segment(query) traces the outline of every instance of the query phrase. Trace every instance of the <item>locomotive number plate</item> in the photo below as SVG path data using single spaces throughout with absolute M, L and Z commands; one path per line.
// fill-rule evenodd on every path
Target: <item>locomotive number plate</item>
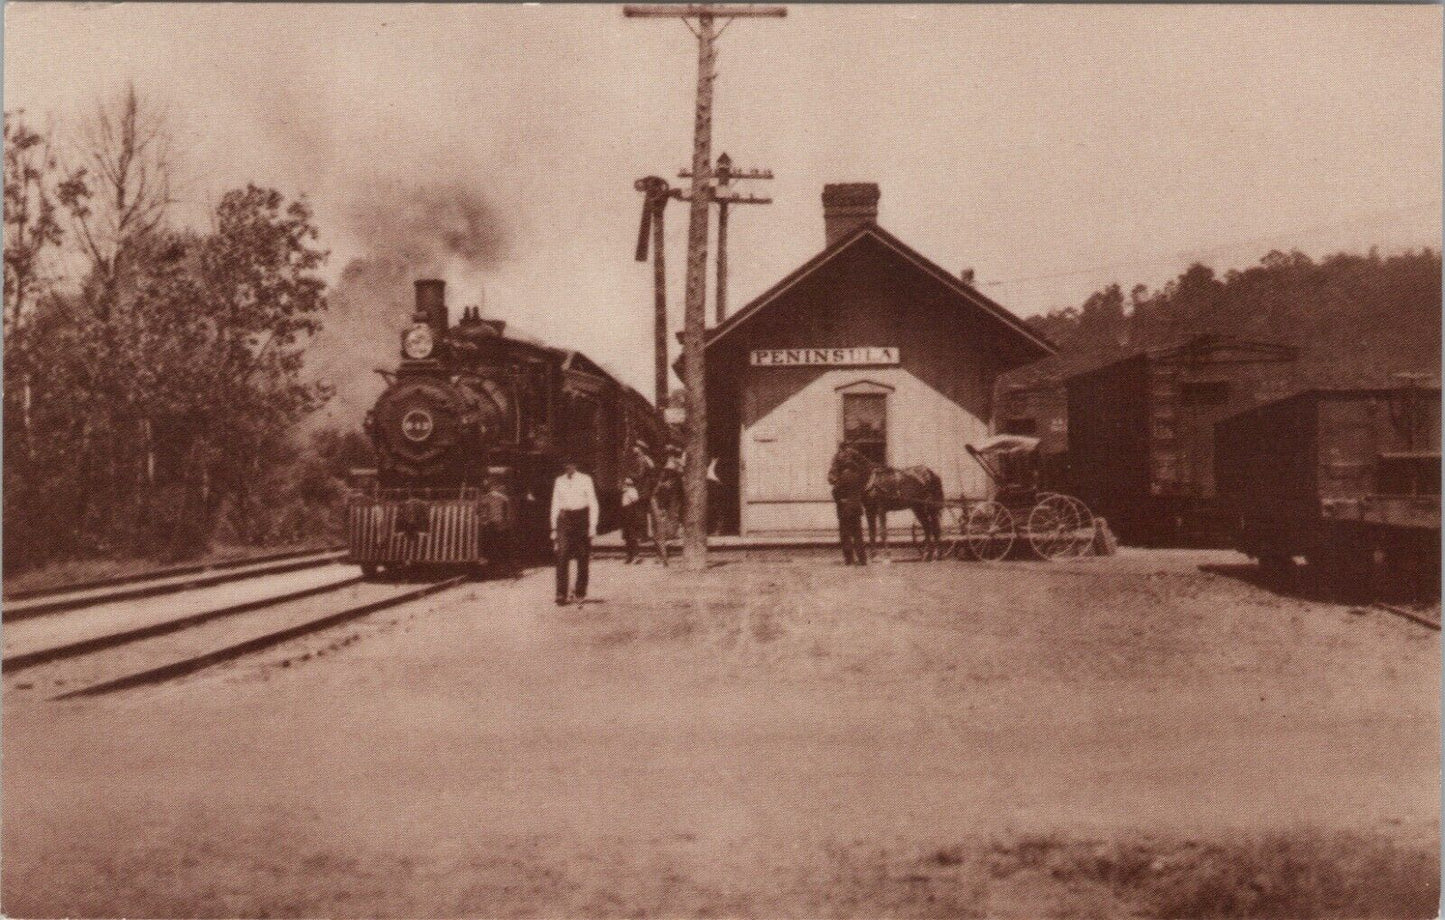
M 422 409 L 414 409 L 404 415 L 401 424 L 401 429 L 404 436 L 411 441 L 418 442 L 426 440 L 432 432 L 434 427 L 434 422 L 430 413 Z

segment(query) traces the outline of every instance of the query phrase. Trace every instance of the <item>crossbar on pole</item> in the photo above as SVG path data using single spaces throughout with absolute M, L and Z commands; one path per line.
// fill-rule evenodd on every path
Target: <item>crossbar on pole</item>
M 648 4 L 644 5 L 626 5 L 623 10 L 624 16 L 631 18 L 691 18 L 705 16 L 717 18 L 782 18 L 786 16 L 786 7 L 777 6 L 730 5 L 718 4 Z

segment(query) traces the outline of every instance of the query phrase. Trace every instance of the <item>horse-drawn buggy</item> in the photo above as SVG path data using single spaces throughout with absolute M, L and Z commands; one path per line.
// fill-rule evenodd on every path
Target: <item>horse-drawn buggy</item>
M 955 551 L 961 555 L 964 549 L 979 561 L 998 561 L 1025 545 L 1041 559 L 1060 559 L 1088 554 L 1095 536 L 1095 519 L 1085 503 L 1072 496 L 1040 489 L 1039 439 L 1014 435 L 996 435 L 977 445 L 966 445 L 966 449 L 996 486 L 993 499 L 965 500 L 951 506 L 959 535 Z
M 850 461 L 863 465 L 865 484 L 861 499 L 868 521 L 870 544 L 887 552 L 887 512 L 910 509 L 917 520 L 911 534 L 924 560 L 969 556 L 981 561 L 998 561 L 1025 547 L 1041 559 L 1069 558 L 1089 553 L 1095 537 L 1095 517 L 1079 498 L 1040 489 L 1039 439 L 1000 434 L 965 448 L 995 485 L 993 498 L 945 499 L 941 478 L 925 465 L 894 469 L 865 459 L 844 444 L 830 474 L 830 483 Z

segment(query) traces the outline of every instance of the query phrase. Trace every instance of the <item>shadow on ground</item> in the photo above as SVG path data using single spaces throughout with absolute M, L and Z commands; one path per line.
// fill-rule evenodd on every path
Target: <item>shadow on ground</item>
M 1382 601 L 1426 605 L 1440 602 L 1439 588 L 1421 588 L 1404 580 L 1380 577 L 1354 585 L 1342 585 L 1328 573 L 1310 565 L 1292 565 L 1282 570 L 1272 570 L 1255 563 L 1203 564 L 1198 567 L 1203 572 L 1232 578 L 1277 595 L 1307 601 L 1350 605 Z

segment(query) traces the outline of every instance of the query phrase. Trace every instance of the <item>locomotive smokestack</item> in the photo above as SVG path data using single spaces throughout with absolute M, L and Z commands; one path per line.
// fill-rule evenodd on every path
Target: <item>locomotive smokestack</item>
M 439 340 L 445 335 L 449 325 L 448 313 L 445 301 L 445 281 L 437 279 L 423 279 L 415 281 L 415 298 L 417 319 L 432 326 Z

